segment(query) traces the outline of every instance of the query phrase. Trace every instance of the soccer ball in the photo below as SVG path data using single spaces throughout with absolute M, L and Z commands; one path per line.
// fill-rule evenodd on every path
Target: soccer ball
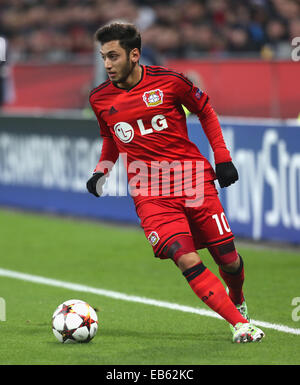
M 98 329 L 98 318 L 94 309 L 87 303 L 80 300 L 72 299 L 60 304 L 54 312 L 52 318 L 52 329 L 55 336 L 60 342 L 65 343 L 88 342 L 95 336 Z

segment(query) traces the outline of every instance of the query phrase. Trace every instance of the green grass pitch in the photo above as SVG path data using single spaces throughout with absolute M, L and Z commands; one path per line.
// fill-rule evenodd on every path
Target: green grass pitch
M 54 287 L 13 278 L 0 276 L 0 296 L 6 301 L 6 321 L 0 321 L 0 365 L 69 365 L 91 364 L 104 365 L 287 365 L 300 365 L 300 335 L 277 330 L 277 325 L 300 330 L 300 321 L 293 319 L 293 298 L 300 297 L 300 254 L 295 251 L 251 248 L 245 248 L 237 242 L 238 250 L 244 259 L 246 275 L 244 290 L 251 318 L 276 325 L 264 329 L 266 337 L 261 343 L 240 345 L 231 343 L 231 333 L 225 321 L 220 319 L 72 290 L 60 287 Z M 92 222 L 9 211 L 2 209 L 0 213 L 0 268 L 79 284 L 198 308 L 208 309 L 194 294 L 175 265 L 169 260 L 161 261 L 153 257 L 152 250 L 141 230 L 134 228 L 113 226 Z M 96 337 L 88 344 L 63 345 L 56 340 L 51 329 L 51 317 L 56 307 L 62 302 L 73 298 L 85 300 L 98 310 L 99 328 Z M 205 264 L 218 276 L 218 271 L 207 250 L 199 251 Z

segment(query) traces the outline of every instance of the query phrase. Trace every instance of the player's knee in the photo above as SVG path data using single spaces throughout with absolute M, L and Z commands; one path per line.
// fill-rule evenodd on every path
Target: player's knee
M 180 236 L 173 241 L 168 244 L 163 248 L 159 254 L 156 254 L 156 258 L 157 257 L 164 259 L 168 258 L 173 260 L 178 267 L 188 265 L 190 266 L 191 264 L 199 262 L 199 257 L 195 249 L 193 240 L 191 236 Z
M 223 271 L 230 273 L 234 273 L 238 272 L 243 264 L 243 263 L 242 259 L 238 253 L 237 252 L 237 257 L 233 262 L 225 264 L 220 265 Z
M 188 270 L 197 264 L 199 264 L 201 261 L 199 255 L 196 253 L 198 252 L 193 252 L 185 254 L 184 254 L 180 256 L 176 262 L 174 261 L 181 271 L 183 272 Z
M 240 265 L 240 259 L 241 261 L 239 254 L 238 254 L 233 241 L 229 241 L 231 242 L 224 243 L 220 245 L 213 246 L 208 248 L 209 251 L 212 256 L 217 264 L 217 265 L 221 266 L 225 270 L 229 272 L 232 272 L 237 271 Z

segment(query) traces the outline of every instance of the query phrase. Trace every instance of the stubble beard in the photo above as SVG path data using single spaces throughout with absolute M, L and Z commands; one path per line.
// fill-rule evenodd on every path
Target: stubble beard
M 129 58 L 128 57 L 126 64 L 126 65 L 122 71 L 122 73 L 119 79 L 117 80 L 112 81 L 112 83 L 116 85 L 120 83 L 125 83 L 133 71 L 136 65 L 136 63 L 131 62 Z

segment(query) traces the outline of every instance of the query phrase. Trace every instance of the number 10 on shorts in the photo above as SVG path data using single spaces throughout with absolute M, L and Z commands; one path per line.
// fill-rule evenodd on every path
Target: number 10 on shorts
M 231 230 L 228 223 L 224 213 L 223 211 L 220 215 L 216 214 L 212 215 L 212 217 L 216 222 L 220 236 L 224 234 L 224 230 L 227 232 L 231 232 Z

